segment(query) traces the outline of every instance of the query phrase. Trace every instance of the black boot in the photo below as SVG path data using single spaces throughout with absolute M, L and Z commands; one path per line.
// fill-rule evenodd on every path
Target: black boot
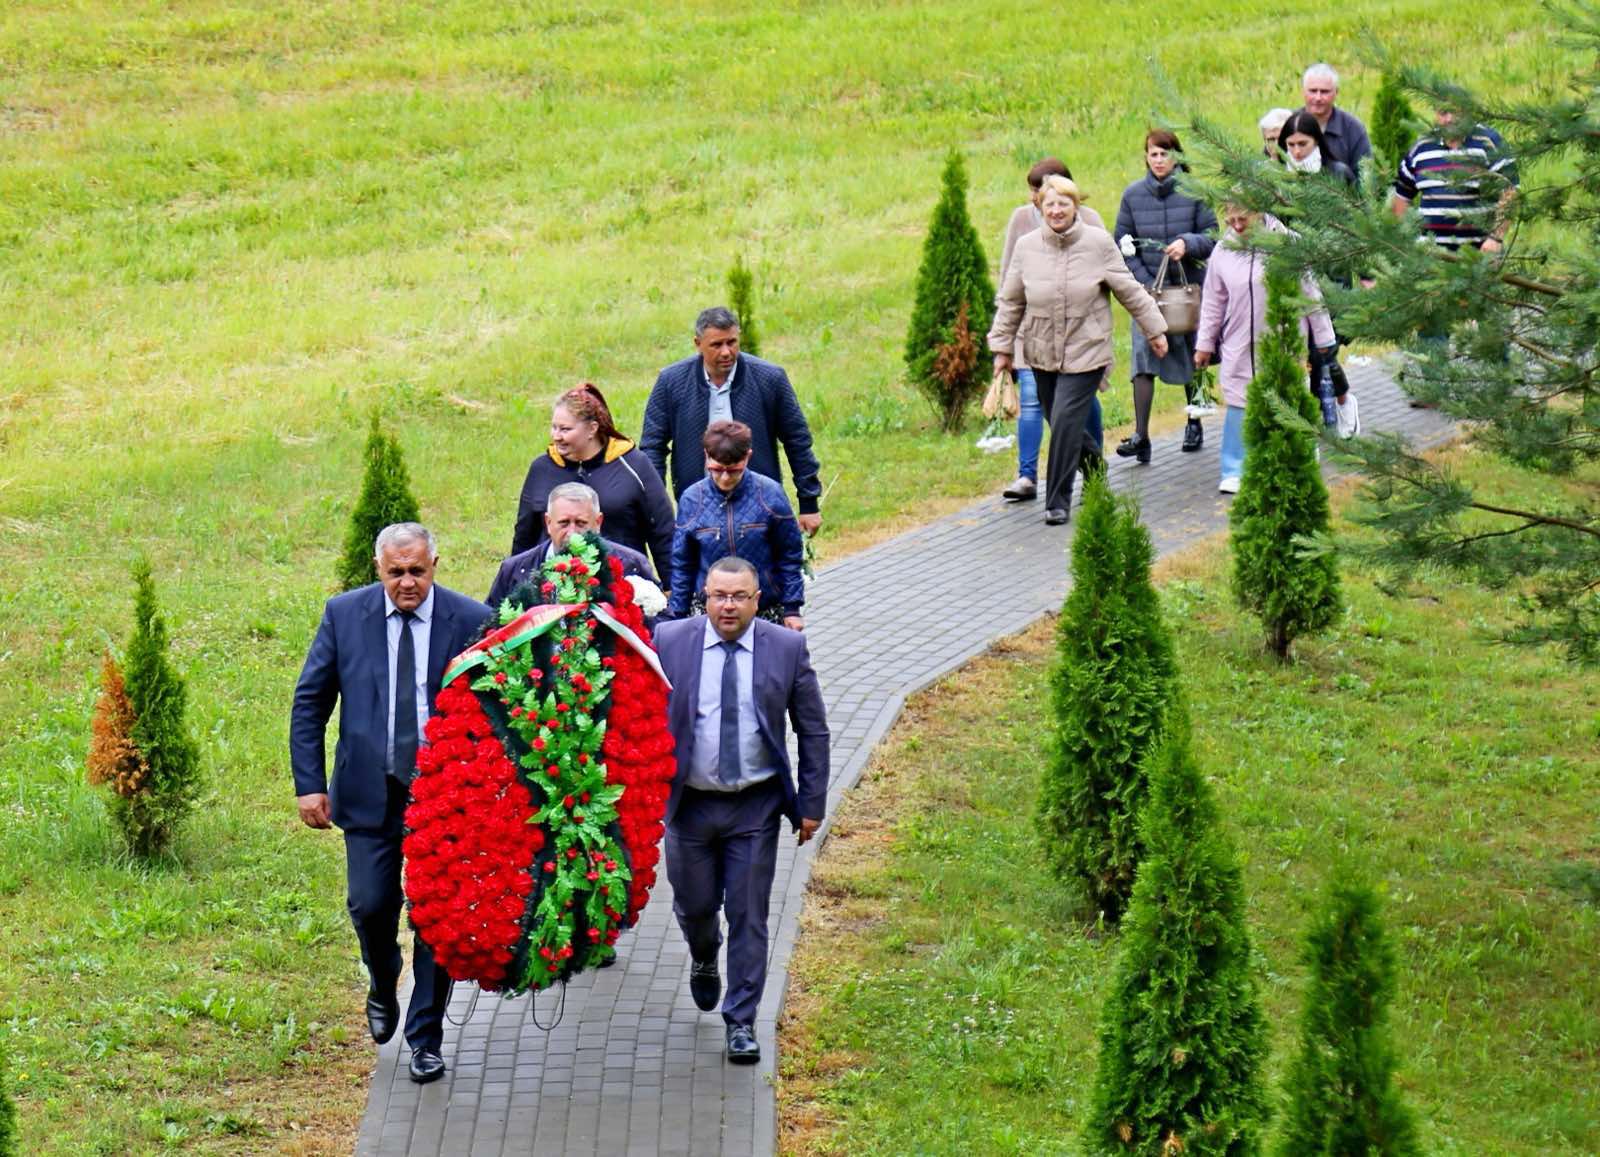
M 1138 462 L 1148 464 L 1151 458 L 1152 443 L 1148 437 L 1141 437 L 1135 434 L 1124 438 L 1118 445 L 1115 452 L 1120 457 L 1134 457 Z
M 1189 418 L 1186 424 L 1183 442 L 1181 448 L 1183 452 L 1194 452 L 1200 450 L 1203 444 L 1203 426 L 1198 418 Z

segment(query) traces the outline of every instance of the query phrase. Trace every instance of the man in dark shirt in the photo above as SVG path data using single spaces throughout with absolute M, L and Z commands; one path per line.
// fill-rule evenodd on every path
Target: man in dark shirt
M 1318 62 L 1305 71 L 1302 82 L 1304 109 L 1316 118 L 1323 131 L 1327 155 L 1323 160 L 1341 162 L 1359 177 L 1361 160 L 1372 157 L 1372 149 L 1366 127 L 1357 117 L 1335 105 L 1339 86 L 1337 73 L 1326 62 Z

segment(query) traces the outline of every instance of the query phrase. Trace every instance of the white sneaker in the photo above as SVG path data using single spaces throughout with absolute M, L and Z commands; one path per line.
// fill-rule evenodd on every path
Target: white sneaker
M 1240 486 L 1240 478 L 1236 476 L 1223 477 L 1219 484 L 1219 493 L 1235 494 L 1239 492 Z
M 1336 427 L 1339 437 L 1347 439 L 1358 435 L 1361 429 L 1358 402 L 1354 391 L 1346 392 L 1344 402 L 1336 402 Z

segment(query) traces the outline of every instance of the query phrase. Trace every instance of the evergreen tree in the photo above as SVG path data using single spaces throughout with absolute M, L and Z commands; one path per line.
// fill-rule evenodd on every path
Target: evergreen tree
M 726 275 L 731 309 L 739 321 L 739 346 L 742 351 L 753 356 L 760 356 L 760 339 L 754 307 L 755 292 L 753 274 L 744 262 L 742 255 L 737 255 L 734 264 Z
M 130 852 L 141 859 L 153 858 L 168 850 L 178 827 L 197 799 L 201 781 L 198 750 L 188 731 L 185 717 L 187 693 L 183 680 L 170 663 L 166 625 L 160 616 L 149 561 L 141 558 L 132 569 L 136 585 L 135 630 L 126 653 L 126 692 L 133 714 L 132 741 L 146 768 L 137 790 L 111 797 L 111 808 Z
M 377 535 L 383 528 L 394 523 L 420 521 L 420 508 L 410 489 L 409 475 L 398 440 L 383 431 L 376 407 L 371 414 L 369 433 L 364 454 L 366 464 L 360 496 L 351 516 L 337 575 L 341 590 L 354 589 L 377 581 L 374 546 Z
M 0 1041 L 0 1157 L 16 1157 L 21 1152 L 18 1134 L 18 1126 L 16 1110 L 9 1091 L 9 1056 L 4 1044 Z
M 1303 958 L 1311 973 L 1301 1021 L 1301 1050 L 1287 1073 L 1288 1117 L 1276 1151 L 1286 1157 L 1414 1157 L 1422 1152 L 1411 1115 L 1392 1085 L 1394 1059 L 1386 1028 L 1387 1005 L 1394 989 L 1394 956 L 1382 927 L 1378 898 L 1371 888 L 1353 880 L 1336 878 L 1308 937 Z
M 986 385 L 991 358 L 985 338 L 993 318 L 994 287 L 978 235 L 969 218 L 966 204 L 967 176 L 959 151 L 951 150 L 944 169 L 942 194 L 933 214 L 918 273 L 915 303 L 906 342 L 905 357 L 911 380 L 932 401 L 946 433 L 958 430 L 968 405 L 980 396 Z
M 1387 191 L 1387 182 L 1393 179 L 1401 161 L 1424 127 L 1414 111 L 1397 76 L 1387 70 L 1374 97 L 1370 119 L 1370 133 L 1378 184 Z
M 1240 490 L 1230 510 L 1235 595 L 1241 605 L 1258 616 L 1266 628 L 1268 647 L 1281 659 L 1286 659 L 1292 642 L 1300 635 L 1322 631 L 1335 622 L 1341 607 L 1339 577 L 1332 552 L 1308 550 L 1308 541 L 1330 533 L 1329 497 L 1320 472 L 1312 423 L 1318 421 L 1318 407 L 1308 388 L 1303 363 L 1302 313 L 1296 275 L 1275 261 L 1268 267 L 1266 332 L 1260 344 L 1256 376 L 1248 386 L 1243 435 L 1246 454 Z
M 1150 797 L 1140 819 L 1146 856 L 1139 866 L 1113 986 L 1102 1013 L 1099 1061 L 1084 1138 L 1086 1153 L 1164 1157 L 1171 1155 L 1245 1157 L 1259 1152 L 1267 1107 L 1260 1074 L 1267 1044 L 1247 928 L 1241 871 L 1229 840 L 1220 829 L 1216 804 L 1191 754 L 1186 721 L 1176 706 L 1163 741 L 1150 763 Z
M 1509 220 L 1503 252 L 1450 251 L 1420 241 L 1417 214 L 1395 218 L 1383 196 L 1367 201 L 1335 188 L 1337 182 L 1304 181 L 1265 164 L 1255 143 L 1236 142 L 1198 116 L 1196 131 L 1220 160 L 1219 188 L 1251 206 L 1292 220 L 1296 231 L 1280 252 L 1293 267 L 1315 272 L 1352 265 L 1369 274 L 1370 288 L 1330 293 L 1344 335 L 1404 348 L 1400 384 L 1412 396 L 1463 422 L 1463 435 L 1486 454 L 1561 483 L 1529 486 L 1502 470 L 1463 480 L 1448 461 L 1427 458 L 1397 437 L 1377 435 L 1344 443 L 1343 450 L 1369 479 L 1357 520 L 1380 532 L 1343 549 L 1387 568 L 1402 584 L 1441 566 L 1494 588 L 1513 588 L 1521 613 L 1503 633 L 1514 644 L 1558 644 L 1573 662 L 1600 665 L 1600 491 L 1591 478 L 1600 453 L 1600 375 L 1594 372 L 1600 323 L 1600 95 L 1600 19 L 1585 5 L 1547 9 L 1555 26 L 1545 32 L 1553 66 L 1570 68 L 1570 79 L 1520 102 L 1484 98 L 1424 70 L 1381 62 L 1421 104 L 1453 111 L 1458 124 L 1485 124 L 1500 132 L 1526 181 L 1500 212 Z M 1508 191 L 1503 176 L 1477 173 L 1489 204 Z M 1448 340 L 1427 340 L 1421 335 L 1448 332 Z M 1550 179 L 1525 179 L 1534 172 L 1554 174 Z
M 1150 577 L 1153 547 L 1131 499 L 1114 497 L 1103 476 L 1095 474 L 1087 482 L 1072 551 L 1073 584 L 1057 623 L 1057 658 L 1050 683 L 1054 729 L 1043 780 L 1038 819 L 1047 859 L 1058 877 L 1077 884 L 1106 919 L 1118 920 L 1127 904 L 1142 850 L 1136 823 L 1148 791 L 1144 760 L 1160 738 L 1177 679 L 1174 651 Z

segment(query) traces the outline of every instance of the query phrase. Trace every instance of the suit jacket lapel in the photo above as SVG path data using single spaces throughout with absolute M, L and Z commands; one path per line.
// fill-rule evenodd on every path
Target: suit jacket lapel
M 683 757 L 686 764 L 693 759 L 695 730 L 704 642 L 704 624 L 701 630 L 684 632 L 678 644 L 680 655 L 678 662 L 666 668 L 670 672 L 676 667 L 681 673 L 681 678 L 675 679 L 672 694 L 678 704 L 682 724 L 678 734 L 682 736 Z
M 389 709 L 389 675 L 387 647 L 386 604 L 383 588 L 379 586 L 374 589 L 367 615 L 366 632 L 367 650 L 372 666 L 380 725 L 386 728 Z

